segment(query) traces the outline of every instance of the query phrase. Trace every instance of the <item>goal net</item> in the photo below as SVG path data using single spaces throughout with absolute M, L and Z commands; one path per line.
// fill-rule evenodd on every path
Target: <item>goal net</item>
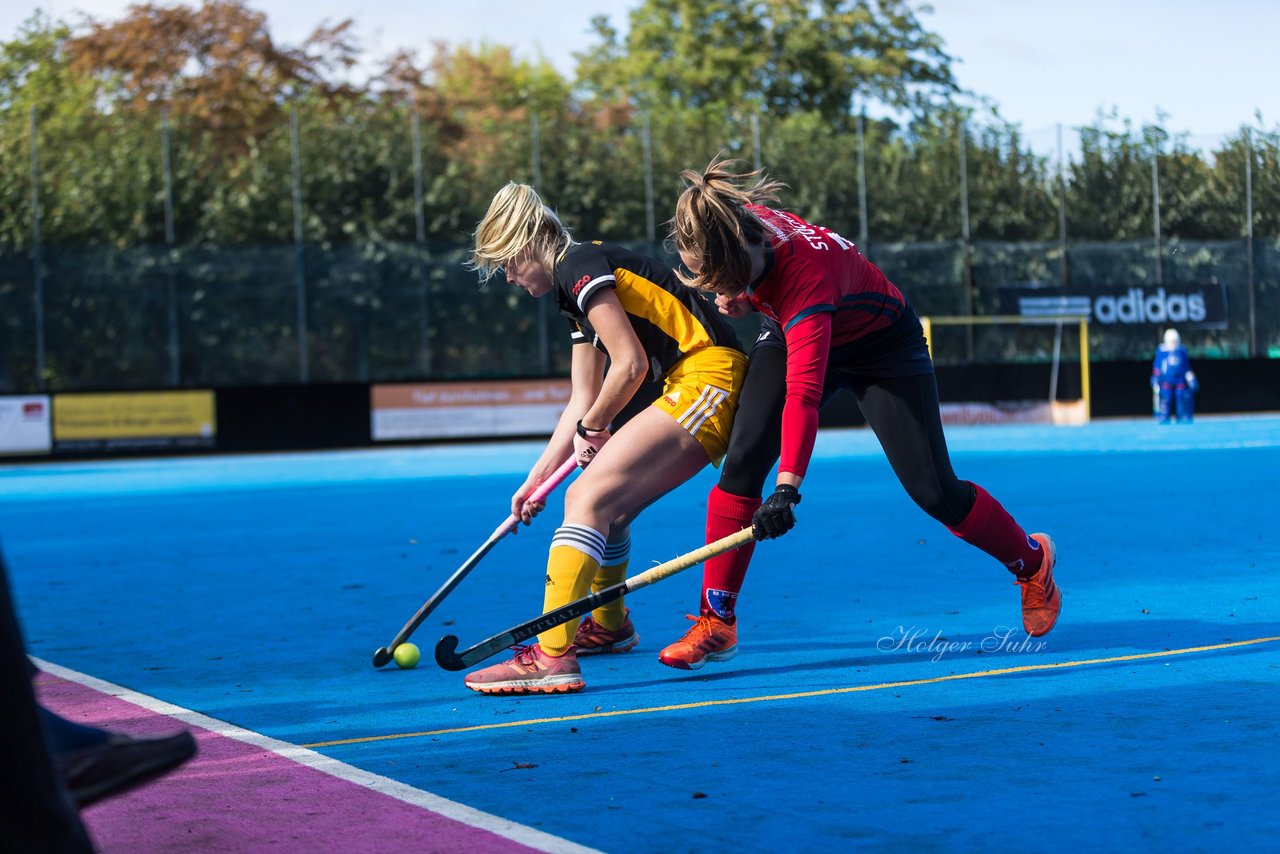
M 939 388 L 943 421 L 947 424 L 1033 423 L 1075 425 L 1087 423 L 1090 417 L 1088 317 L 1075 315 L 1034 316 L 994 315 L 990 316 L 927 316 L 921 318 L 932 358 L 940 373 Z

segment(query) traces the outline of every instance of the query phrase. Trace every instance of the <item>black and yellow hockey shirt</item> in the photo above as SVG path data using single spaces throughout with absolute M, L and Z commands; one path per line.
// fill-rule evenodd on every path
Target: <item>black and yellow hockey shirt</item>
M 649 359 L 652 379 L 660 379 L 687 354 L 709 346 L 722 346 L 742 350 L 736 335 L 714 306 L 697 291 L 681 284 L 672 271 L 656 260 L 614 244 L 594 241 L 571 245 L 557 263 L 553 276 L 556 300 L 561 313 L 568 319 L 573 343 L 591 344 L 603 352 L 607 352 L 587 320 L 585 307 L 600 288 L 612 287 Z

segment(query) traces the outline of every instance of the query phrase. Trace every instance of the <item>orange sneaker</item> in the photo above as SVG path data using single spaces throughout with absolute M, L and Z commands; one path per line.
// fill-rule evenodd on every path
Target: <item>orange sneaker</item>
M 713 616 L 704 615 L 700 616 L 686 615 L 694 624 L 681 639 L 663 649 L 659 656 L 659 661 L 668 666 L 679 669 L 692 670 L 700 669 L 707 661 L 721 661 L 733 658 L 738 653 L 736 624 L 728 624 Z
M 499 694 L 543 694 L 576 692 L 585 687 L 577 660 L 575 646 L 570 646 L 562 656 L 548 656 L 536 643 L 530 646 L 517 646 L 512 660 L 475 671 L 465 677 L 465 687 L 482 693 Z
M 1040 569 L 1033 575 L 1025 579 L 1019 578 L 1015 582 L 1022 587 L 1021 596 L 1022 612 L 1024 629 L 1029 635 L 1037 637 L 1047 634 L 1056 624 L 1061 608 L 1061 592 L 1054 581 L 1053 572 L 1056 562 L 1056 549 L 1052 538 L 1042 532 L 1030 535 L 1040 544 L 1044 554 Z
M 629 651 L 638 644 L 639 638 L 629 617 L 629 609 L 625 609 L 623 623 L 616 630 L 608 630 L 595 621 L 590 615 L 584 618 L 578 627 L 573 644 L 577 649 L 577 655 L 582 656 L 609 653 L 620 653 Z

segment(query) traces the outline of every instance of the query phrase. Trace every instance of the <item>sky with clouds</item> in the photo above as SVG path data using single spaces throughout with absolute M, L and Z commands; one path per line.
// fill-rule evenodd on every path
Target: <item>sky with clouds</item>
M 943 38 L 961 86 L 994 101 L 1003 117 L 1021 125 L 1029 142 L 1042 151 L 1053 147 L 1058 123 L 1067 128 L 1093 122 L 1102 110 L 1141 125 L 1165 114 L 1164 127 L 1206 147 L 1262 115 L 1262 126 L 1273 130 L 1280 122 L 1280 54 L 1274 44 L 1280 29 L 1280 0 L 1013 0 L 936 0 L 932 11 L 919 14 L 923 25 Z M 590 44 L 590 19 L 603 14 L 622 30 L 638 0 L 482 0 L 474 3 L 437 0 L 379 0 L 376 4 L 354 0 L 252 0 L 248 5 L 267 14 L 273 36 L 285 43 L 299 43 L 320 23 L 353 18 L 356 34 L 369 56 L 382 57 L 399 48 L 412 48 L 427 56 L 434 41 L 475 44 L 483 41 L 510 45 L 524 58 L 545 58 L 567 75 L 573 72 L 573 54 Z M 107 21 L 121 16 L 129 4 L 123 0 L 9 0 L 0 9 L 0 38 L 8 40 L 37 8 L 74 24 L 82 12 Z

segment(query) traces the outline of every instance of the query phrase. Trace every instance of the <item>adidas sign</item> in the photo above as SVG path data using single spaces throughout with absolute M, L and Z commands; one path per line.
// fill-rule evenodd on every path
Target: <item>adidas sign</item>
M 1122 296 L 1104 295 L 1094 299 L 1092 305 L 1093 318 L 1098 322 L 1106 324 L 1135 324 L 1177 322 L 1204 322 L 1207 316 L 1205 296 L 1202 290 L 1183 294 L 1167 294 L 1162 286 L 1149 296 L 1143 288 L 1131 288 Z

